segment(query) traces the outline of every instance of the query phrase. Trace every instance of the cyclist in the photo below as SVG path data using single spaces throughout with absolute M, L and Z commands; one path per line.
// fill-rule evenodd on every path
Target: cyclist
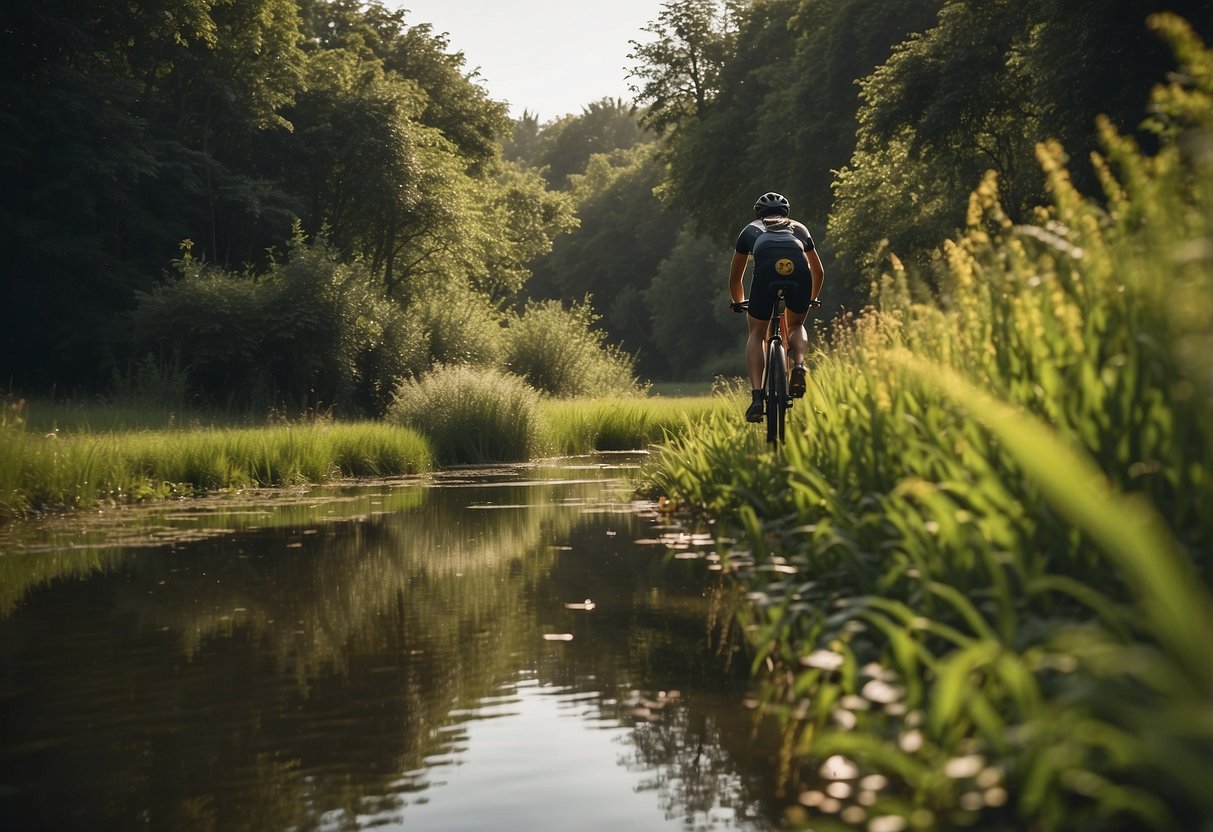
M 744 300 L 743 277 L 750 255 L 755 261 L 748 308 L 747 368 L 752 388 L 752 401 L 745 414 L 749 422 L 761 422 L 763 417 L 762 382 L 766 358 L 765 343 L 768 326 L 775 305 L 775 293 L 768 287 L 773 280 L 795 280 L 798 286 L 785 292 L 788 321 L 788 344 L 793 364 L 788 390 L 792 397 L 804 396 L 806 380 L 804 361 L 807 350 L 807 333 L 803 324 L 809 308 L 821 306 L 818 299 L 824 280 L 824 269 L 808 229 L 789 217 L 790 203 L 783 195 L 767 191 L 755 201 L 754 210 L 757 218 L 743 229 L 737 239 L 730 269 L 729 285 L 734 311 L 742 311 L 736 306 Z

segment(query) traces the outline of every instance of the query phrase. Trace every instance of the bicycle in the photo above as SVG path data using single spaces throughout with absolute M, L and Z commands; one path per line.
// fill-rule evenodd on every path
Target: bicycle
M 797 286 L 794 280 L 774 280 L 769 285 L 775 294 L 775 303 L 767 334 L 767 351 L 763 381 L 764 418 L 766 425 L 766 441 L 774 446 L 784 440 L 786 413 L 792 406 L 792 399 L 788 392 L 788 371 L 785 344 L 787 337 L 787 325 L 785 313 L 785 292 Z M 730 303 L 735 312 L 748 310 L 749 301 Z M 776 319 L 780 325 L 774 326 Z

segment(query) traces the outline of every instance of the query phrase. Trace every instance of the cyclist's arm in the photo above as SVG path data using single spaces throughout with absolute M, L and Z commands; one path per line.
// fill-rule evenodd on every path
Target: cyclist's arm
M 738 303 L 744 300 L 743 276 L 750 256 L 744 253 L 735 251 L 730 266 L 729 289 L 733 302 Z
M 823 286 L 825 277 L 823 265 L 816 249 L 811 249 L 806 252 L 806 257 L 810 267 L 812 279 L 812 292 L 811 296 L 814 300 L 818 299 Z

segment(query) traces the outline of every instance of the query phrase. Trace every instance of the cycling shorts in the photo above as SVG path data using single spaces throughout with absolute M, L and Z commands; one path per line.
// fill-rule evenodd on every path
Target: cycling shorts
M 787 247 L 778 249 L 764 248 L 761 257 L 756 257 L 747 313 L 758 320 L 771 320 L 775 302 L 775 293 L 770 287 L 770 282 L 778 280 L 793 280 L 798 285 L 784 292 L 787 309 L 799 314 L 806 313 L 810 307 L 812 281 L 811 272 L 803 249 Z

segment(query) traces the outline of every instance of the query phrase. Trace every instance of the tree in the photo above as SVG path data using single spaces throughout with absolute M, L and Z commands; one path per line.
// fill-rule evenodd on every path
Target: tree
M 1145 18 L 1150 12 L 1178 5 L 1164 0 L 1119 0 L 1115 2 L 1035 0 L 1023 4 L 952 0 L 944 4 L 932 29 L 903 43 L 886 63 L 864 81 L 856 153 L 838 178 L 829 234 L 850 275 L 856 276 L 855 298 L 880 270 L 884 250 L 891 249 L 930 282 L 934 246 L 964 222 L 968 196 L 988 170 L 997 173 L 1003 205 L 1014 220 L 1043 200 L 1043 180 L 1035 160 L 1036 144 L 1050 138 L 1061 138 L 1075 160 L 1071 167 L 1078 182 L 1094 183 L 1097 175 L 1086 159 L 1096 144 L 1095 117 L 1108 112 L 1121 129 L 1133 126 L 1126 114 L 1140 111 L 1152 80 L 1160 75 L 1169 60 L 1161 43 L 1146 44 Z M 1179 2 L 1206 30 L 1213 29 L 1206 2 Z
M 737 28 L 733 54 L 721 69 L 718 92 L 711 106 L 700 117 L 685 121 L 677 134 L 668 138 L 663 149 L 671 171 L 661 190 L 665 197 L 692 217 L 700 234 L 722 240 L 736 233 L 738 222 L 748 218 L 748 207 L 757 194 L 774 189 L 790 197 L 795 212 L 821 238 L 830 206 L 832 174 L 850 159 L 855 140 L 856 113 L 860 105 L 857 82 L 887 59 L 894 45 L 933 20 L 939 0 L 903 0 L 895 5 L 882 0 L 768 0 L 739 9 L 734 16 Z
M 671 131 L 688 119 L 702 115 L 716 94 L 722 68 L 732 53 L 735 35 L 731 18 L 740 4 L 731 0 L 672 0 L 664 3 L 656 21 L 649 23 L 640 30 L 655 37 L 650 42 L 630 41 L 633 49 L 628 58 L 636 62 L 628 75 L 638 81 L 630 87 L 639 103 L 648 107 L 641 122 L 661 134 Z
M 190 240 L 198 260 L 252 282 L 269 269 L 298 218 L 308 236 L 325 236 L 337 257 L 359 261 L 398 305 L 408 303 L 419 285 L 453 279 L 491 305 L 516 292 L 528 276 L 526 261 L 550 249 L 552 238 L 575 224 L 565 196 L 548 191 L 538 174 L 501 161 L 499 140 L 509 126 L 504 103 L 492 100 L 444 39 L 374 0 L 126 0 L 94 4 L 63 0 L 13 0 L 0 8 L 0 169 L 7 186 L 0 191 L 0 368 L 9 383 L 96 387 L 131 346 L 120 316 L 135 307 L 137 295 L 173 279 L 164 274 L 183 240 Z
M 544 176 L 552 187 L 566 190 L 571 187 L 571 177 L 584 171 L 591 156 L 630 148 L 653 139 L 653 135 L 640 126 L 640 115 L 635 104 L 625 102 L 621 99 L 607 97 L 586 105 L 580 114 L 565 116 L 544 126 L 536 165 L 545 168 Z
M 1005 185 L 1006 204 L 1014 210 L 1030 202 L 1039 190 L 1018 175 L 1037 138 L 1040 104 L 1027 94 L 1030 86 L 1022 60 L 1017 60 L 1030 17 L 1025 4 L 964 2 L 947 3 L 932 29 L 901 44 L 887 62 L 862 82 L 857 146 L 851 161 L 839 174 L 829 232 L 849 276 L 848 297 L 852 306 L 861 304 L 886 247 L 917 266 L 920 274 L 929 268 L 930 249 L 964 221 L 968 195 L 988 168 L 997 171 Z
M 641 144 L 630 149 L 592 156 L 584 173 L 572 176 L 573 194 L 581 227 L 554 243 L 551 254 L 534 262 L 535 279 L 531 290 L 537 295 L 558 298 L 581 298 L 588 293 L 603 316 L 603 326 L 613 342 L 631 351 L 640 350 L 640 370 L 650 374 L 662 370 L 658 358 L 650 357 L 649 318 L 641 296 L 661 261 L 667 256 L 683 220 L 681 216 L 666 209 L 653 192 L 665 172 L 653 144 Z
M 530 167 L 540 167 L 542 147 L 540 137 L 541 127 L 537 114 L 525 109 L 522 115 L 514 121 L 510 133 L 503 141 L 503 155 L 507 160 L 515 161 Z
M 679 232 L 672 248 L 659 265 L 650 283 L 641 294 L 649 315 L 652 342 L 663 363 L 665 372 L 677 379 L 701 379 L 710 377 L 723 366 L 733 368 L 733 374 L 740 374 L 744 368 L 743 348 L 745 327 L 742 318 L 729 310 L 725 279 L 730 253 L 727 246 L 696 236 L 687 226 Z
M 7 183 L 0 201 L 0 248 L 4 253 L 3 368 L 10 379 L 38 378 L 69 384 L 81 382 L 113 353 L 115 314 L 133 304 L 135 291 L 154 283 L 182 238 L 196 235 L 213 255 L 244 257 L 262 247 L 267 215 L 281 221 L 273 230 L 283 236 L 290 227 L 281 192 L 248 165 L 248 151 L 267 130 L 286 129 L 276 113 L 294 91 L 297 27 L 291 0 L 234 0 L 220 6 L 200 0 L 159 0 L 155 3 L 88 4 L 15 0 L 0 11 L 0 79 L 6 116 L 0 124 L 0 165 Z

